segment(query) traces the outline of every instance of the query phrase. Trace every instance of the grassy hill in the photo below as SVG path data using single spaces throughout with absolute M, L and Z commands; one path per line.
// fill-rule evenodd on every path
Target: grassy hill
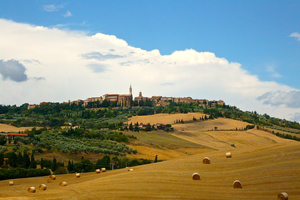
M 171 133 L 161 131 L 145 133 L 146 132 L 133 133 L 138 140 L 131 144 L 139 153 L 131 156 L 154 158 L 157 154 L 159 159 L 163 159 L 168 161 L 140 166 L 132 167 L 133 171 L 129 172 L 128 169 L 120 169 L 98 174 L 94 173 L 83 173 L 80 178 L 76 178 L 74 174 L 58 175 L 56 180 L 52 183 L 47 183 L 48 177 L 42 177 L 22 179 L 14 179 L 15 186 L 8 186 L 8 180 L 0 182 L 0 199 L 134 199 L 216 199 L 221 200 L 225 199 L 248 200 L 262 199 L 267 200 L 277 199 L 277 194 L 284 191 L 289 194 L 290 199 L 300 199 L 300 178 L 299 174 L 300 158 L 300 142 L 280 138 L 271 133 L 255 129 L 244 131 L 238 129 L 245 127 L 247 123 L 229 119 L 220 118 L 214 120 L 173 125 L 175 131 Z M 38 191 L 33 194 L 26 193 L 29 186 L 37 187 L 41 184 L 47 184 L 47 191 Z M 164 123 L 170 123 L 183 116 L 173 115 L 164 115 Z M 242 184 L 242 189 L 233 189 L 232 185 L 234 180 L 240 180 Z M 148 122 L 154 123 L 162 116 L 147 116 Z M 205 166 L 201 161 L 207 155 L 211 160 L 211 164 Z M 201 180 L 192 180 L 192 175 L 195 171 L 200 174 Z M 59 187 L 60 181 L 66 181 L 69 186 Z M 144 117 L 134 119 L 140 122 L 148 123 Z M 225 158 L 225 152 L 232 152 L 232 158 Z M 128 135 L 133 132 L 123 132 Z

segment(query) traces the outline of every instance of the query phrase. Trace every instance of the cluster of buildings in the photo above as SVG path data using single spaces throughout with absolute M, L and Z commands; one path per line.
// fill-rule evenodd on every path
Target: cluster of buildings
M 194 99 L 190 97 L 168 97 L 158 96 L 146 97 L 142 96 L 142 92 L 139 92 L 139 96 L 133 98 L 131 85 L 130 84 L 129 93 L 130 94 L 106 94 L 102 96 L 98 97 L 92 97 L 88 98 L 85 100 L 77 100 L 69 102 L 63 102 L 66 104 L 74 104 L 79 105 L 81 104 L 86 107 L 89 103 L 90 102 L 98 102 L 102 103 L 105 99 L 106 100 L 110 102 L 116 102 L 118 106 L 126 107 L 130 106 L 132 101 L 141 102 L 139 101 L 144 101 L 148 100 L 153 102 L 158 106 L 167 106 L 170 102 L 181 103 L 198 103 L 204 106 L 208 105 L 211 107 L 216 107 L 217 103 L 219 105 L 223 105 L 226 103 L 222 100 L 214 101 L 210 101 L 206 99 Z M 34 108 L 34 107 L 39 105 L 33 104 L 28 104 L 28 109 Z

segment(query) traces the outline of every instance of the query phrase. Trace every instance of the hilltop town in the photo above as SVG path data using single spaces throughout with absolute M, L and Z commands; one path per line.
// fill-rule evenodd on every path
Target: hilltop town
M 132 87 L 130 84 L 129 93 L 130 94 L 105 94 L 101 96 L 97 97 L 90 97 L 85 100 L 78 99 L 78 100 L 71 101 L 67 102 L 62 102 L 65 104 L 69 104 L 84 105 L 82 106 L 87 107 L 92 103 L 97 102 L 102 103 L 106 101 L 113 104 L 117 106 L 126 107 L 138 105 L 141 101 L 146 102 L 151 102 L 153 105 L 158 106 L 166 106 L 170 104 L 170 102 L 179 103 L 198 103 L 198 104 L 203 106 L 204 107 L 208 106 L 212 108 L 216 107 L 217 105 L 222 106 L 226 103 L 222 100 L 216 100 L 198 99 L 194 99 L 191 97 L 174 97 L 158 96 L 146 97 L 142 95 L 142 92 L 139 92 L 139 96 L 135 97 L 133 97 L 132 91 Z M 39 105 L 35 104 L 29 104 L 28 109 L 34 108 L 35 107 Z M 45 102 L 41 102 L 41 104 L 43 103 L 47 103 Z

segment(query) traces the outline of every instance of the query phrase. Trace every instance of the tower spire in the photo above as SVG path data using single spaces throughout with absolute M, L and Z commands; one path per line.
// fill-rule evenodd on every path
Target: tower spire
M 132 87 L 130 83 L 129 93 L 132 97 Z

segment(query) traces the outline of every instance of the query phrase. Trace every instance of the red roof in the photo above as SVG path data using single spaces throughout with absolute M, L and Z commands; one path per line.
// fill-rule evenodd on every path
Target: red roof
M 156 123 L 161 125 L 165 125 L 167 124 L 160 123 Z
M 7 133 L 8 136 L 26 136 L 27 138 L 28 134 L 21 134 L 11 133 Z

